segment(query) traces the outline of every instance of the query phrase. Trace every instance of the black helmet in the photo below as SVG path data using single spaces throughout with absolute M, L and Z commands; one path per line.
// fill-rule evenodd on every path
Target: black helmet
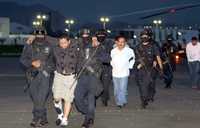
M 104 42 L 105 41 L 107 36 L 107 32 L 103 29 L 99 30 L 97 33 L 96 31 L 96 36 L 99 42 Z
M 81 29 L 83 30 L 79 30 L 81 31 L 79 32 L 81 37 L 89 37 L 90 35 L 91 34 L 89 29 Z
M 97 33 L 96 31 L 96 36 L 105 36 L 106 37 L 107 36 L 107 32 L 103 29 L 99 30 Z
M 145 35 L 146 35 L 150 37 L 154 36 L 153 35 L 153 33 L 151 29 L 144 29 L 140 34 L 141 37 Z
M 144 29 L 140 34 L 140 38 L 142 42 L 147 42 L 151 41 L 153 34 L 153 32 L 149 29 Z
M 34 35 L 47 35 L 47 31 L 44 29 L 38 29 L 34 30 Z
M 168 40 L 166 41 L 173 41 L 174 40 L 172 35 L 170 35 L 172 34 L 168 35 L 166 39 Z

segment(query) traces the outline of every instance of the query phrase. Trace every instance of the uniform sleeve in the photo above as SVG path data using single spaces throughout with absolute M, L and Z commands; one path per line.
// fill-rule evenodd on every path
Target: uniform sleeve
M 23 68 L 26 69 L 31 67 L 32 65 L 32 50 L 31 45 L 25 44 L 23 51 L 20 58 L 20 62 Z
M 48 71 L 46 72 L 53 73 L 51 72 L 55 71 L 56 64 L 55 63 L 54 53 L 54 49 L 55 48 L 51 47 L 50 55 L 49 56 L 46 69 Z
M 138 46 L 134 48 L 134 52 L 135 58 L 134 67 L 136 68 L 140 63 L 139 59 L 140 59 L 138 54 L 139 50 L 138 52 L 139 46 Z
M 113 56 L 114 52 L 113 54 L 114 50 L 111 50 L 111 54 L 110 55 L 111 59 L 110 63 L 112 67 L 113 65 L 113 60 L 112 62 Z
M 135 54 L 133 50 L 131 48 L 130 52 L 130 56 L 129 59 L 130 57 L 129 62 L 129 69 L 132 69 L 134 65 L 135 61 Z
M 109 64 L 111 60 L 110 53 L 111 52 L 106 52 L 105 48 L 103 48 L 103 46 L 99 48 L 102 48 L 98 51 L 100 51 L 98 55 L 101 62 L 104 63 L 108 63 Z

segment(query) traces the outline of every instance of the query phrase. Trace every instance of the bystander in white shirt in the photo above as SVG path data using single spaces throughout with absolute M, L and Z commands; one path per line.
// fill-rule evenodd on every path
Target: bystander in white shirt
M 186 53 L 188 61 L 189 62 L 200 61 L 200 43 L 199 42 L 195 45 L 194 46 L 191 42 L 187 44 L 186 49 Z
M 111 59 L 112 73 L 113 77 L 121 78 L 122 77 L 126 77 L 130 75 L 130 73 L 129 69 L 132 69 L 135 62 L 135 55 L 133 50 L 132 50 L 128 45 L 123 48 L 124 49 L 119 50 L 118 47 L 115 47 L 111 52 Z

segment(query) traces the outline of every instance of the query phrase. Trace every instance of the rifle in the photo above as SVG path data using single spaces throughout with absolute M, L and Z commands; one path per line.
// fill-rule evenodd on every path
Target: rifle
M 99 46 L 98 46 L 90 57 L 90 59 L 89 57 L 85 63 L 84 63 L 82 68 L 81 69 L 78 73 L 78 74 L 75 78 L 75 79 L 70 87 L 70 90 L 74 87 L 76 82 L 82 74 L 87 67 L 88 64 L 96 54 L 96 53 L 99 48 Z
M 145 60 L 145 58 L 141 56 L 140 51 L 139 53 L 138 48 L 136 48 L 135 51 L 139 58 L 138 60 L 140 64 L 141 64 L 148 76 L 149 78 L 150 76 L 152 82 L 153 80 L 151 76 L 151 70 L 153 69 L 157 70 L 161 75 L 161 73 L 159 69 L 157 69 L 157 67 L 152 66 L 150 71 L 148 71 L 148 67 L 146 66 L 147 64 L 146 65 L 144 58 Z M 141 48 L 140 46 L 139 49 Z M 143 50 L 143 48 L 141 49 Z M 145 51 L 143 51 L 143 52 L 144 52 Z M 163 75 L 163 74 L 162 73 L 162 75 Z
M 148 74 L 150 75 L 150 72 L 149 72 L 147 67 L 146 66 L 144 59 L 144 57 L 142 57 L 140 53 L 136 47 L 135 51 L 138 56 L 139 60 L 138 58 L 139 64 L 141 64 L 144 68 L 144 69 L 147 73 Z M 136 68 L 137 68 L 137 67 L 136 66 Z

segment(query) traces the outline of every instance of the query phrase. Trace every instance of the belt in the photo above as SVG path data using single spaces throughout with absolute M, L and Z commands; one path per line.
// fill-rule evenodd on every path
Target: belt
M 64 73 L 66 74 L 62 73 L 61 74 L 65 76 L 75 75 L 75 73 Z

